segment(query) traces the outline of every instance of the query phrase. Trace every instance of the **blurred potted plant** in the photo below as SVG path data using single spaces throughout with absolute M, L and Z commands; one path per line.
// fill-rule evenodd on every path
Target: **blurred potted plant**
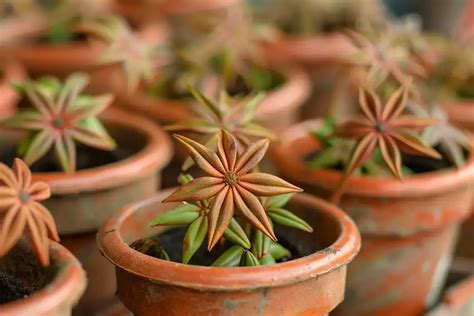
M 50 190 L 47 183 L 39 181 L 32 181 L 31 171 L 22 160 L 16 158 L 11 169 L 0 162 L 0 193 L 2 197 L 0 223 L 0 306 L 3 315 L 58 315 L 70 314 L 72 309 L 77 303 L 86 286 L 86 276 L 79 263 L 69 251 L 58 243 L 59 239 L 54 220 L 46 207 L 41 204 L 50 197 Z
M 103 89 L 112 89 L 123 103 L 162 122 L 171 123 L 189 118 L 192 113 L 189 94 L 186 87 L 187 83 L 203 87 L 210 93 L 217 90 L 217 77 L 223 75 L 226 89 L 232 95 L 245 95 L 253 91 L 266 91 L 267 95 L 256 113 L 256 117 L 272 127 L 281 129 L 297 119 L 297 109 L 303 103 L 309 92 L 308 78 L 301 71 L 292 69 L 288 71 L 268 68 L 260 58 L 253 41 L 247 14 L 239 7 L 227 11 L 225 19 L 205 32 L 191 38 L 172 32 L 172 39 L 176 39 L 168 50 L 162 50 L 168 53 L 161 59 L 150 52 L 156 52 L 156 47 L 152 47 L 147 43 L 131 36 L 127 38 L 134 43 L 135 53 L 125 51 L 126 45 L 121 46 L 122 49 L 111 49 L 118 46 L 115 40 L 109 41 L 110 60 L 121 64 L 124 68 L 124 76 L 108 74 L 109 86 Z M 107 28 L 105 33 L 100 23 L 90 31 L 103 38 L 104 33 L 115 34 L 116 39 L 124 38 L 120 34 L 125 29 Z M 178 33 L 187 34 L 189 29 L 185 28 Z M 161 63 L 156 69 L 144 65 L 155 65 Z M 135 57 L 140 53 L 140 59 Z M 201 47 L 197 51 L 194 47 Z
M 81 261 L 91 280 L 90 285 L 79 308 L 85 309 L 101 303 L 113 295 L 114 287 L 113 271 L 106 261 L 101 258 L 94 245 L 94 233 L 112 211 L 128 203 L 152 195 L 157 188 L 157 175 L 171 157 L 171 146 L 166 134 L 151 122 L 143 118 L 115 109 L 104 111 L 112 101 L 111 95 L 94 96 L 81 94 L 89 81 L 87 75 L 78 73 L 72 75 L 62 82 L 52 77 L 44 77 L 15 85 L 16 89 L 27 97 L 30 107 L 24 108 L 3 124 L 10 129 L 2 129 L 1 143 L 2 147 L 0 161 L 10 162 L 17 153 L 24 158 L 26 163 L 32 166 L 33 177 L 49 184 L 53 195 L 46 203 L 54 216 L 64 243 Z
M 362 234 L 363 246 L 359 255 L 349 269 L 346 300 L 339 311 L 340 315 L 420 314 L 431 304 L 439 293 L 454 251 L 456 235 L 461 222 L 469 213 L 474 165 L 471 154 L 471 142 L 460 132 L 443 120 L 427 118 L 425 114 L 409 115 L 405 107 L 414 90 L 403 86 L 392 92 L 383 83 L 375 91 L 372 86 L 361 88 L 359 94 L 360 112 L 339 126 L 330 120 L 303 123 L 287 130 L 282 136 L 282 143 L 274 149 L 274 160 L 284 175 L 303 186 L 307 191 L 325 196 L 332 195 L 332 201 L 339 204 L 354 220 Z M 384 106 L 376 91 L 390 96 Z M 316 137 L 310 134 L 311 129 L 317 130 Z M 390 174 L 403 179 L 403 181 L 391 178 Z
M 10 60 L 4 60 L 0 65 L 0 119 L 4 119 L 14 113 L 18 102 L 21 96 L 8 85 L 13 82 L 18 82 L 24 80 L 25 76 L 25 72 L 22 66 L 18 63 L 14 61 Z
M 180 135 L 174 135 L 205 175 L 194 179 L 188 173 L 180 178 L 182 186 L 172 192 L 164 192 L 152 198 L 127 207 L 113 216 L 102 228 L 98 235 L 98 244 L 102 252 L 117 268 L 118 295 L 127 308 L 137 315 L 146 315 L 174 313 L 204 315 L 211 313 L 225 314 L 233 312 L 290 315 L 297 313 L 310 313 L 314 315 L 325 315 L 343 300 L 345 267 L 357 253 L 359 246 L 359 237 L 354 225 L 340 210 L 321 200 L 298 192 L 299 188 L 273 175 L 259 172 L 257 165 L 266 152 L 269 142 L 265 139 L 239 145 L 237 138 L 227 131 L 219 129 L 216 150 Z M 144 295 L 143 288 L 147 288 L 160 295 Z M 312 233 L 312 225 L 318 230 L 317 234 Z M 207 247 L 203 247 L 207 235 Z

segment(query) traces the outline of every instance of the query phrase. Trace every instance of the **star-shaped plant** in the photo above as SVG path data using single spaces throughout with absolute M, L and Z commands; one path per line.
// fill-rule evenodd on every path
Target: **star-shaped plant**
M 188 86 L 189 90 L 198 102 L 198 106 L 193 108 L 197 115 L 196 117 L 184 122 L 180 122 L 167 126 L 166 129 L 170 131 L 190 131 L 204 136 L 202 140 L 206 147 L 215 148 L 217 143 L 218 133 L 220 129 L 226 130 L 237 138 L 239 149 L 249 144 L 252 139 L 259 138 L 265 138 L 274 139 L 274 134 L 262 126 L 252 121 L 256 110 L 264 97 L 263 93 L 252 96 L 233 102 L 224 90 L 220 91 L 218 102 L 213 101 L 192 86 Z M 187 169 L 192 165 L 192 161 L 187 161 L 183 166 L 183 170 Z
M 123 69 L 127 83 L 127 86 L 130 92 L 135 91 L 140 83 L 150 83 L 154 77 L 157 66 L 157 58 L 161 56 L 163 50 L 161 46 L 153 32 L 148 32 L 144 34 L 139 34 L 133 31 L 124 19 L 116 16 L 107 16 L 94 20 L 86 21 L 79 26 L 80 30 L 91 34 L 97 37 L 106 43 L 108 47 L 98 61 L 102 64 L 120 63 Z
M 11 250 L 25 233 L 38 257 L 42 265 L 49 266 L 49 239 L 59 242 L 59 238 L 54 220 L 52 216 L 49 212 L 40 202 L 50 197 L 50 189 L 47 183 L 41 182 L 32 182 L 31 173 L 29 169 L 24 162 L 17 158 L 14 162 L 12 170 L 0 162 L 0 258 Z
M 439 151 L 452 163 L 458 168 L 462 167 L 465 163 L 466 158 L 464 152 L 466 150 L 471 150 L 471 143 L 467 135 L 450 123 L 447 115 L 439 105 L 433 105 L 426 109 L 420 105 L 411 103 L 409 105 L 409 109 L 418 116 L 427 118 L 430 117 L 437 120 L 434 124 L 426 128 L 421 134 L 421 138 L 428 146 L 439 146 Z
M 250 144 L 242 154 L 237 153 L 237 140 L 228 132 L 221 130 L 218 137 L 217 152 L 212 151 L 208 148 L 188 138 L 175 134 L 176 139 L 182 143 L 194 161 L 207 175 L 193 180 L 179 188 L 163 201 L 166 202 L 177 202 L 182 201 L 191 202 L 212 199 L 209 210 L 208 233 L 208 247 L 210 251 L 221 238 L 233 218 L 235 209 L 239 210 L 249 222 L 266 235 L 276 242 L 276 239 L 272 225 L 258 197 L 271 196 L 302 191 L 299 188 L 275 176 L 265 173 L 251 172 L 263 157 L 268 147 L 269 141 L 265 139 Z
M 57 157 L 62 168 L 67 172 L 73 172 L 76 168 L 76 150 L 75 141 L 79 142 L 92 147 L 104 150 L 113 150 L 116 145 L 114 141 L 108 134 L 105 128 L 96 116 L 108 107 L 112 100 L 111 95 L 92 96 L 80 95 L 90 79 L 84 74 L 77 73 L 70 76 L 62 83 L 51 77 L 46 77 L 16 85 L 17 90 L 25 94 L 35 109 L 21 111 L 5 122 L 6 126 L 29 131 L 29 135 L 19 147 L 19 151 L 27 164 L 31 165 L 47 154 L 50 149 L 54 146 Z
M 379 149 L 388 168 L 397 178 L 402 179 L 402 159 L 401 152 L 418 155 L 422 155 L 440 159 L 441 155 L 435 150 L 425 145 L 416 134 L 426 127 L 436 122 L 432 119 L 422 118 L 403 114 L 407 103 L 407 93 L 405 87 L 401 86 L 389 99 L 384 107 L 375 92 L 369 89 L 361 88 L 359 92 L 359 104 L 363 114 L 347 121 L 337 128 L 336 135 L 343 137 L 357 140 L 344 174 L 339 185 L 332 198 L 333 203 L 338 201 L 345 183 L 352 173 L 370 159 L 375 149 Z

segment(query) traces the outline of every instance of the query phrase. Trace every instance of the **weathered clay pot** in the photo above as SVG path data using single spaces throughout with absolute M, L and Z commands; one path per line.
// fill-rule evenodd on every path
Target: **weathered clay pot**
M 51 242 L 50 247 L 51 266 L 47 269 L 52 273 L 51 280 L 41 289 L 35 292 L 26 298 L 0 305 L 0 316 L 6 316 L 32 315 L 39 316 L 59 316 L 70 315 L 72 309 L 77 303 L 84 291 L 86 286 L 86 276 L 79 262 L 66 248 L 55 242 Z M 15 265 L 15 273 L 19 275 L 23 274 L 22 269 L 32 269 L 31 263 L 23 265 L 20 259 L 24 258 L 24 256 L 18 257 L 15 255 L 22 250 L 17 245 L 12 252 L 2 259 L 2 265 Z M 32 283 L 37 280 L 28 280 Z
M 468 162 L 463 168 L 416 175 L 405 178 L 402 182 L 391 178 L 351 177 L 339 206 L 350 215 L 356 223 L 362 235 L 363 245 L 360 253 L 349 269 L 346 299 L 340 310 L 341 315 L 419 315 L 438 295 L 444 280 L 453 254 L 457 232 L 461 222 L 469 214 L 471 203 L 471 190 L 474 173 L 474 159 L 471 155 Z M 281 143 L 273 148 L 272 155 L 277 166 L 284 175 L 300 185 L 308 192 L 326 196 L 335 189 L 342 175 L 339 171 L 331 170 L 312 171 L 306 167 L 305 158 L 319 148 L 317 141 L 307 133 L 313 128 L 318 129 L 318 121 L 309 121 L 293 127 L 282 134 Z
M 269 128 L 276 131 L 280 131 L 298 121 L 299 115 L 299 109 L 309 95 L 310 91 L 310 84 L 308 76 L 301 70 L 293 68 L 287 72 L 283 71 L 287 80 L 283 85 L 273 91 L 269 92 L 256 111 L 256 120 L 260 121 Z M 111 72 L 108 76 L 110 78 L 111 89 L 121 102 L 120 104 L 137 111 L 161 123 L 169 123 L 189 119 L 193 114 L 191 107 L 194 101 L 189 101 L 165 99 L 157 99 L 141 91 L 131 95 L 127 94 L 124 88 L 123 78 L 120 74 Z
M 6 60 L 1 63 L 0 68 L 0 120 L 4 119 L 14 113 L 16 108 L 17 103 L 20 97 L 16 91 L 10 87 L 10 84 L 20 82 L 25 79 L 25 72 L 22 66 L 18 63 L 14 61 L 10 60 Z
M 262 41 L 261 47 L 265 56 L 270 62 L 280 64 L 298 64 L 304 66 L 315 66 L 333 62 L 339 62 L 350 53 L 354 52 L 355 48 L 347 37 L 338 33 L 331 33 L 312 36 L 280 36 L 270 40 Z
M 321 200 L 306 194 L 298 194 L 289 203 L 291 210 L 307 220 L 315 229 L 315 234 L 301 233 L 293 233 L 294 242 L 305 243 L 314 250 L 313 254 L 301 258 L 271 266 L 234 268 L 214 268 L 184 264 L 157 259 L 138 252 L 128 246 L 133 241 L 163 231 L 163 228 L 151 229 L 147 225 L 151 219 L 177 205 L 175 204 L 162 204 L 161 200 L 170 192 L 163 192 L 155 197 L 130 206 L 115 214 L 101 229 L 98 235 L 98 244 L 101 251 L 116 267 L 118 295 L 126 307 L 136 315 L 320 315 L 326 315 L 343 300 L 344 295 L 346 266 L 358 252 L 360 245 L 359 235 L 353 222 L 339 209 Z
M 118 142 L 118 147 L 131 154 L 126 159 L 113 163 L 94 168 L 81 170 L 71 174 L 55 172 L 49 173 L 33 173 L 33 180 L 48 182 L 52 191 L 52 197 L 45 203 L 55 219 L 63 244 L 70 249 L 81 262 L 87 272 L 90 281 L 89 286 L 78 308 L 87 310 L 96 306 L 113 297 L 115 286 L 115 280 L 112 267 L 98 252 L 95 245 L 95 234 L 98 229 L 114 211 L 131 202 L 143 199 L 154 194 L 159 187 L 158 181 L 160 172 L 171 158 L 171 144 L 165 132 L 149 120 L 117 109 L 110 109 L 103 113 L 102 117 L 113 138 Z M 20 134 L 14 134 L 4 135 L 11 148 L 15 146 Z

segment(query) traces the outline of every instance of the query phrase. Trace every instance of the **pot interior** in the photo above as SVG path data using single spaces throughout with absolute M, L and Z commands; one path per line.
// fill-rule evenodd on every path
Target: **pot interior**
M 124 160 L 136 154 L 145 148 L 148 142 L 147 135 L 141 131 L 132 128 L 127 126 L 111 122 L 105 122 L 106 128 L 111 136 L 117 142 L 117 148 L 110 152 L 97 149 L 80 144 L 76 142 L 77 156 L 77 170 L 83 170 L 102 166 Z M 0 132 L 0 162 L 8 165 L 12 165 L 14 158 L 17 157 L 17 149 L 18 145 L 26 134 L 25 132 L 7 130 Z M 31 166 L 32 172 L 61 172 L 62 170 L 56 158 L 53 147 L 45 156 Z
M 287 248 L 292 252 L 292 259 L 296 259 L 320 251 L 336 251 L 330 247 L 338 238 L 342 230 L 340 225 L 336 219 L 328 213 L 309 206 L 294 198 L 288 205 L 287 208 L 308 222 L 314 229 L 313 233 L 309 233 L 299 230 L 276 225 L 275 230 L 281 244 Z M 128 213 L 126 217 L 119 227 L 119 234 L 128 245 L 147 237 L 155 237 L 159 240 L 161 245 L 168 253 L 173 261 L 181 261 L 181 239 L 184 234 L 184 230 L 180 228 L 179 229 L 167 227 L 156 227 L 152 228 L 148 227 L 148 223 L 157 216 L 177 206 L 177 203 L 160 203 L 165 194 L 152 202 L 143 204 L 134 212 Z M 195 256 L 197 259 L 191 262 L 192 264 L 203 265 L 209 265 L 220 254 L 218 249 L 216 253 L 211 255 L 207 254 L 206 245 L 206 241 Z
M 3 304 L 25 298 L 44 287 L 51 282 L 59 268 L 52 265 L 47 268 L 43 267 L 30 248 L 23 242 L 14 247 L 8 254 L 0 258 L 0 305 Z

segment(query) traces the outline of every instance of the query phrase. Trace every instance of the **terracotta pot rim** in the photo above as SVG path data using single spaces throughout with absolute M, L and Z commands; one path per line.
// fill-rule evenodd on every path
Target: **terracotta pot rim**
M 407 197 L 419 197 L 432 196 L 444 192 L 454 190 L 461 186 L 466 185 L 474 179 L 474 155 L 472 152 L 470 157 L 464 166 L 459 169 L 452 168 L 438 171 L 419 174 L 407 177 L 402 181 L 393 178 L 383 177 L 372 177 L 354 176 L 349 179 L 344 194 L 379 198 L 386 197 L 394 198 Z M 309 169 L 302 163 L 300 158 L 302 153 L 293 147 L 296 140 L 309 139 L 308 131 L 315 128 L 321 120 L 310 120 L 295 125 L 289 128 L 281 134 L 281 142 L 272 148 L 272 155 L 277 165 L 289 177 L 310 184 L 316 184 L 328 190 L 334 189 L 337 185 L 342 176 L 342 172 L 334 170 L 319 170 L 313 171 Z M 311 142 L 314 148 L 317 142 L 315 140 Z M 313 148 L 307 148 L 308 153 Z M 292 152 L 292 156 L 287 154 Z
M 448 115 L 449 119 L 458 124 L 465 125 L 472 124 L 474 121 L 474 99 L 456 99 L 444 102 L 444 109 Z
M 37 173 L 33 173 L 33 179 L 37 181 L 46 181 L 50 186 L 53 194 L 58 195 L 94 191 L 116 187 L 148 175 L 154 170 L 163 168 L 168 163 L 171 158 L 172 152 L 172 146 L 168 136 L 162 129 L 153 122 L 146 118 L 114 108 L 109 108 L 101 115 L 104 120 L 129 127 L 144 135 L 148 138 L 147 144 L 140 151 L 129 157 L 120 161 L 98 167 L 80 170 L 69 174 L 63 172 Z
M 18 101 L 20 97 L 18 93 L 8 85 L 11 83 L 18 82 L 24 79 L 26 75 L 24 68 L 17 62 L 13 60 L 8 60 L 3 63 L 4 75 L 2 79 L 0 76 L 0 106 L 14 105 Z M 13 107 L 11 108 L 12 112 L 13 112 Z
M 58 269 L 52 281 L 42 289 L 32 294 L 28 298 L 1 305 L 1 315 L 46 315 L 58 309 L 58 306 L 70 304 L 73 305 L 78 301 L 85 289 L 87 281 L 85 273 L 77 259 L 63 246 L 55 242 L 50 242 L 50 249 L 51 265 L 57 265 Z
M 304 257 L 270 266 L 229 268 L 196 266 L 157 259 L 141 253 L 128 246 L 124 241 L 120 232 L 126 218 L 138 209 L 160 203 L 162 198 L 157 196 L 129 206 L 114 214 L 101 228 L 97 236 L 98 247 L 102 254 L 117 267 L 135 275 L 162 283 L 171 284 L 199 290 L 220 291 L 251 290 L 255 288 L 283 286 L 300 282 L 328 273 L 349 263 L 356 255 L 360 248 L 360 235 L 353 221 L 342 211 L 335 206 L 308 194 L 302 193 L 293 196 L 298 200 L 313 207 L 319 212 L 323 212 L 333 218 L 339 224 L 340 232 L 339 236 L 329 247 L 338 251 L 334 252 L 319 251 Z M 169 270 L 173 270 L 172 277 L 170 275 Z
M 287 67 L 275 70 L 286 76 L 287 80 L 279 87 L 266 93 L 265 98 L 257 109 L 256 114 L 256 119 L 262 119 L 267 115 L 271 115 L 275 112 L 277 112 L 286 107 L 290 109 L 297 107 L 305 101 L 311 92 L 311 86 L 309 77 L 300 67 Z M 186 102 L 194 102 L 194 99 L 178 100 L 180 99 L 166 99 L 156 98 L 145 93 L 141 90 L 132 96 L 125 96 L 126 102 L 131 107 L 135 107 L 144 113 L 162 121 L 169 122 L 174 122 L 188 119 L 194 115 L 191 108 Z M 286 95 L 291 92 L 293 92 L 290 101 Z

